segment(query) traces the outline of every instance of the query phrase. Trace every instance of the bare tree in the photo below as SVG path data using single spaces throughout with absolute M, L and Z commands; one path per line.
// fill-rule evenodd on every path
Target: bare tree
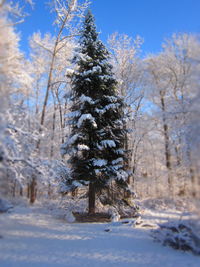
M 129 183 L 133 183 L 134 177 L 130 174 L 135 172 L 136 167 L 137 155 L 137 149 L 140 143 L 140 136 L 138 134 L 139 130 L 137 125 L 140 114 L 142 103 L 144 96 L 144 91 L 142 86 L 143 80 L 143 67 L 142 62 L 139 57 L 140 48 L 143 42 L 142 38 L 138 36 L 134 40 L 126 35 L 122 34 L 114 33 L 108 40 L 112 54 L 112 63 L 114 67 L 114 71 L 118 82 L 118 90 L 120 95 L 123 96 L 127 105 L 126 114 L 128 118 L 124 126 L 127 132 L 126 136 L 125 145 L 125 150 L 127 151 L 127 155 L 126 168 L 130 175 L 129 179 Z M 131 133 L 127 129 L 132 129 Z
M 51 51 L 51 57 L 49 69 L 47 82 L 46 91 L 42 108 L 41 116 L 40 121 L 41 129 L 40 127 L 40 132 L 42 132 L 42 127 L 44 126 L 46 110 L 49 97 L 49 94 L 52 87 L 53 73 L 53 69 L 54 71 L 56 57 L 60 50 L 66 45 L 67 39 L 77 35 L 77 22 L 74 26 L 74 22 L 78 19 L 76 18 L 82 18 L 83 13 L 87 7 L 88 5 L 88 1 L 86 0 L 83 4 L 79 4 L 77 0 L 55 0 L 51 3 L 53 3 L 53 10 L 56 14 L 56 18 L 55 23 L 56 23 L 58 27 L 58 31 Z M 38 150 L 40 145 L 40 141 L 39 139 L 37 146 Z

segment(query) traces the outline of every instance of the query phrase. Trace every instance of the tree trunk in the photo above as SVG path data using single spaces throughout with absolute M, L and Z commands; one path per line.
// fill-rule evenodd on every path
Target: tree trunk
M 50 157 L 51 158 L 53 158 L 54 154 L 54 140 L 55 136 L 56 120 L 56 112 L 57 108 L 55 102 L 54 105 L 54 109 L 52 121 L 52 131 L 51 142 Z
M 72 198 L 73 198 L 77 197 L 78 193 L 78 188 L 74 189 L 71 193 Z
M 36 184 L 36 179 L 37 178 L 33 177 L 30 185 L 30 203 L 33 204 L 35 202 L 36 198 L 36 188 L 37 182 Z
M 163 127 L 164 137 L 165 147 L 165 151 L 166 167 L 168 171 L 168 181 L 169 191 L 172 192 L 172 181 L 171 164 L 171 157 L 170 146 L 169 135 L 169 131 L 166 118 L 166 114 L 165 99 L 164 95 L 161 90 L 160 93 L 160 97 L 162 112 Z
M 56 98 L 57 98 L 59 113 L 60 122 L 61 134 L 61 143 L 64 144 L 64 136 L 65 138 L 64 134 L 65 122 L 63 118 L 63 115 L 62 104 L 59 96 L 58 87 L 55 91 Z M 65 113 L 66 115 L 66 112 Z
M 89 188 L 89 204 L 88 202 L 89 206 L 89 214 L 94 214 L 95 212 L 95 187 L 93 183 L 91 182 L 90 181 Z
M 126 157 L 124 161 L 124 170 L 128 172 L 130 169 L 130 165 L 131 159 L 130 154 L 131 154 L 129 149 L 128 138 L 128 133 L 125 134 L 124 147 L 126 155 Z M 128 178 L 127 182 L 130 186 L 131 182 L 130 172 Z M 124 128 L 126 132 L 127 130 L 127 126 L 125 123 Z
M 20 186 L 20 196 L 23 196 L 23 188 L 24 187 Z
M 51 188 L 51 183 L 49 181 L 48 186 L 48 197 L 51 198 L 52 191 Z
M 191 148 L 187 147 L 187 157 L 189 165 L 189 170 L 191 185 L 191 193 L 192 197 L 196 198 L 194 197 L 196 197 L 196 188 L 195 177 L 194 170 L 192 164 L 190 149 Z
M 27 197 L 29 200 L 30 196 L 30 184 L 28 182 L 27 187 Z
M 55 57 L 55 54 L 53 54 L 50 68 L 48 80 L 45 96 L 45 97 L 42 109 L 40 122 L 40 126 L 39 130 L 40 134 L 42 133 L 45 120 L 46 109 L 47 107 L 49 95 L 49 93 L 51 86 L 53 70 Z M 39 152 L 40 149 L 40 146 L 41 140 L 39 136 L 39 140 L 38 140 L 36 148 L 37 148 Z

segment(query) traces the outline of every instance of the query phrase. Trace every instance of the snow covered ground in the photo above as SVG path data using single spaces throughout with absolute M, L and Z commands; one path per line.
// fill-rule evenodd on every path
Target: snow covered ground
M 57 219 L 48 213 L 39 205 L 34 207 L 17 207 L 10 213 L 4 214 L 0 214 L 0 241 L 0 267 L 25 267 L 39 266 L 44 267 L 53 266 L 58 267 L 65 266 L 86 266 L 90 267 L 101 266 L 107 267 L 108 266 L 120 267 L 133 266 L 151 266 L 149 267 L 160 266 L 182 267 L 186 266 L 195 267 L 200 267 L 200 257 L 192 255 L 193 254 L 174 250 L 168 247 L 164 247 L 154 241 L 150 235 L 151 229 L 139 227 L 134 228 L 128 224 L 112 223 L 114 224 L 99 224 L 95 223 L 91 224 L 86 223 L 82 224 L 76 223 L 70 224 L 63 220 Z M 169 218 L 178 218 L 181 214 L 176 211 L 164 211 L 163 213 L 147 210 L 144 215 L 148 223 L 154 224 L 158 222 L 165 221 Z M 105 229 L 111 229 L 107 233 Z

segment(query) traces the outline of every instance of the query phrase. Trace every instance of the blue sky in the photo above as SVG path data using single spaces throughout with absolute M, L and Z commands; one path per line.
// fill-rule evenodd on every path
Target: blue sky
M 108 36 L 115 32 L 124 33 L 134 38 L 136 35 L 140 35 L 144 40 L 142 48 L 144 55 L 150 53 L 156 53 L 160 51 L 163 40 L 170 37 L 174 33 L 184 32 L 193 33 L 200 33 L 200 0 L 121 0 L 92 0 L 91 8 L 95 16 L 98 31 L 101 32 L 100 37 L 105 43 Z M 48 32 L 54 33 L 54 27 L 52 24 L 53 19 L 52 14 L 49 13 L 49 9 L 46 4 L 49 0 L 35 0 L 35 6 L 34 10 L 28 10 L 30 16 L 26 18 L 26 22 L 18 26 L 18 29 L 21 33 L 21 47 L 27 54 L 28 48 L 28 38 L 35 32 L 39 30 L 43 33 Z

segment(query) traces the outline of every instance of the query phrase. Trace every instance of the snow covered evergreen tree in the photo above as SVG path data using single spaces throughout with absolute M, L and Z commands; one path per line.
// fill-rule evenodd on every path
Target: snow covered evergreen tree
M 72 96 L 73 104 L 71 110 L 69 122 L 72 128 L 70 137 L 62 148 L 63 152 L 70 154 L 69 162 L 71 166 L 71 171 L 72 177 L 71 184 L 72 188 L 76 188 L 79 184 L 89 185 L 89 214 L 95 213 L 95 194 L 104 188 L 108 188 L 113 181 L 122 187 L 127 188 L 127 175 L 124 169 L 124 144 L 125 132 L 123 128 L 124 123 L 123 110 L 124 104 L 123 99 L 117 96 L 116 85 L 116 81 L 113 76 L 112 67 L 108 62 L 109 54 L 106 48 L 98 38 L 98 34 L 94 22 L 94 18 L 89 10 L 86 15 L 80 40 L 80 48 L 75 58 L 76 70 L 72 75 Z

